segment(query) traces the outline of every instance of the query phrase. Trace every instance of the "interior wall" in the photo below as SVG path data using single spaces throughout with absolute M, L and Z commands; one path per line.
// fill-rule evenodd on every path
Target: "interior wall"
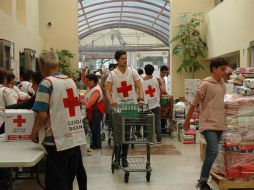
M 23 23 L 19 22 L 16 18 L 17 12 L 20 7 L 16 5 L 18 0 L 0 0 L 0 21 L 1 25 L 0 30 L 0 38 L 8 40 L 14 43 L 14 57 L 16 62 L 19 63 L 19 51 L 24 51 L 24 48 L 29 48 L 35 50 L 36 52 L 40 52 L 43 46 L 43 41 L 39 34 L 39 29 L 38 25 L 39 21 L 39 0 L 25 0 L 25 5 L 21 5 L 26 7 L 26 18 Z M 10 14 L 6 12 L 6 11 L 2 9 L 2 3 L 9 1 L 8 7 L 11 7 Z
M 77 0 L 48 0 L 42 0 L 39 2 L 40 12 L 40 33 L 44 40 L 44 49 L 49 49 L 51 48 L 60 50 L 65 49 L 70 51 L 75 54 L 75 58 L 72 62 L 78 66 L 78 23 Z M 52 25 L 48 25 L 49 22 Z
M 0 10 L 3 11 L 9 15 L 12 15 L 12 6 L 13 0 L 1 0 L 0 3 Z
M 208 25 L 207 37 L 208 47 L 209 45 L 208 54 L 209 58 L 220 56 L 231 52 L 240 51 L 240 66 L 245 67 L 249 66 L 249 58 L 248 49 L 250 46 L 250 41 L 254 41 L 254 24 L 253 20 L 254 14 L 254 4 L 253 0 L 225 0 L 210 11 L 208 13 L 206 17 L 207 27 Z
M 16 1 L 16 17 L 17 21 L 24 25 L 26 25 L 27 19 L 27 12 L 28 14 L 27 7 L 28 3 L 27 0 L 20 0 Z
M 178 18 L 180 17 L 181 13 L 198 13 L 203 12 L 205 16 L 205 14 L 214 7 L 214 0 L 170 0 L 171 5 L 170 26 L 170 35 L 171 39 L 174 37 L 177 31 L 177 27 L 181 22 L 182 21 Z M 183 97 L 184 95 L 184 79 L 188 79 L 192 78 L 191 74 L 183 72 L 181 75 L 177 73 L 177 70 L 182 61 L 182 58 L 177 57 L 173 55 L 173 49 L 176 43 L 175 42 L 170 44 L 170 62 L 171 84 L 171 88 L 172 94 L 174 98 Z M 206 63 L 202 63 L 202 64 L 205 68 L 206 69 L 195 73 L 195 78 L 201 79 L 204 78 L 210 74 L 209 69 L 209 65 Z M 203 36 L 203 39 L 205 39 L 206 27 L 205 23 L 203 22 L 201 26 L 201 32 Z

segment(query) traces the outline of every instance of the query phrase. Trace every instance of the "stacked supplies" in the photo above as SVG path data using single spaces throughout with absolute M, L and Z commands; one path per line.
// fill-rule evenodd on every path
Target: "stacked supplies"
M 182 129 L 180 133 L 180 141 L 184 144 L 195 144 L 196 142 L 196 131 L 195 129 L 191 129 L 187 130 Z M 193 128 L 193 127 L 194 126 L 190 127 Z
M 197 126 L 195 127 L 197 128 L 199 124 L 200 110 L 199 106 L 195 107 L 195 109 L 190 120 L 190 123 Z
M 223 174 L 226 178 L 232 179 L 236 178 L 247 179 L 254 178 L 254 121 L 254 97 L 248 96 L 243 96 L 236 94 L 232 95 L 225 95 L 226 123 L 227 128 L 222 137 L 222 142 L 220 146 L 220 150 L 213 169 L 217 173 Z

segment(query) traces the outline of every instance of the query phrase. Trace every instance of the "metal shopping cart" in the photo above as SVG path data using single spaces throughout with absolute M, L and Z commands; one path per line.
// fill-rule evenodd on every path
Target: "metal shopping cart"
M 162 132 L 163 134 L 167 134 L 171 137 L 173 137 L 173 128 L 174 124 L 173 117 L 173 96 L 165 95 L 164 94 L 161 98 L 160 103 L 160 108 L 161 122 Z
M 121 169 L 125 172 L 124 179 L 126 183 L 128 183 L 129 177 L 129 172 L 146 172 L 146 179 L 149 183 L 152 169 L 150 162 L 150 143 L 153 142 L 155 117 L 153 113 L 148 109 L 148 105 L 141 105 L 128 104 L 124 105 L 117 106 L 112 108 L 112 116 L 114 143 L 112 158 L 111 168 L 113 174 L 115 169 Z M 128 167 L 122 167 L 120 164 L 120 158 L 121 144 L 141 144 L 145 145 L 146 149 L 146 157 L 133 157 L 127 156 L 128 163 Z M 141 127 L 140 133 L 142 137 L 137 137 L 136 133 L 136 129 Z

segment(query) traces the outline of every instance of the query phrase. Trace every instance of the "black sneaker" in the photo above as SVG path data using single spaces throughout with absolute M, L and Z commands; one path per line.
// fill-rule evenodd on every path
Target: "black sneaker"
M 161 144 L 162 143 L 161 139 L 157 139 L 157 144 Z
M 121 158 L 122 167 L 128 167 L 128 163 L 127 158 Z
M 196 186 L 197 189 L 202 190 L 212 190 L 210 187 L 207 183 L 207 181 L 201 181 L 199 180 L 197 185 Z

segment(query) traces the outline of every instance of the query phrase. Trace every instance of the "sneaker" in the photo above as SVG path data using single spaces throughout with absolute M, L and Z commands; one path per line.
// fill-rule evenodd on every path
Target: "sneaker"
M 155 143 L 151 142 L 150 141 L 150 145 L 153 145 Z
M 203 181 L 199 180 L 197 185 L 196 186 L 197 189 L 202 190 L 212 190 L 208 184 L 207 185 L 207 181 Z
M 158 139 L 157 142 L 157 144 L 161 144 L 162 143 L 161 139 Z
M 121 158 L 122 167 L 128 167 L 128 163 L 127 158 Z

